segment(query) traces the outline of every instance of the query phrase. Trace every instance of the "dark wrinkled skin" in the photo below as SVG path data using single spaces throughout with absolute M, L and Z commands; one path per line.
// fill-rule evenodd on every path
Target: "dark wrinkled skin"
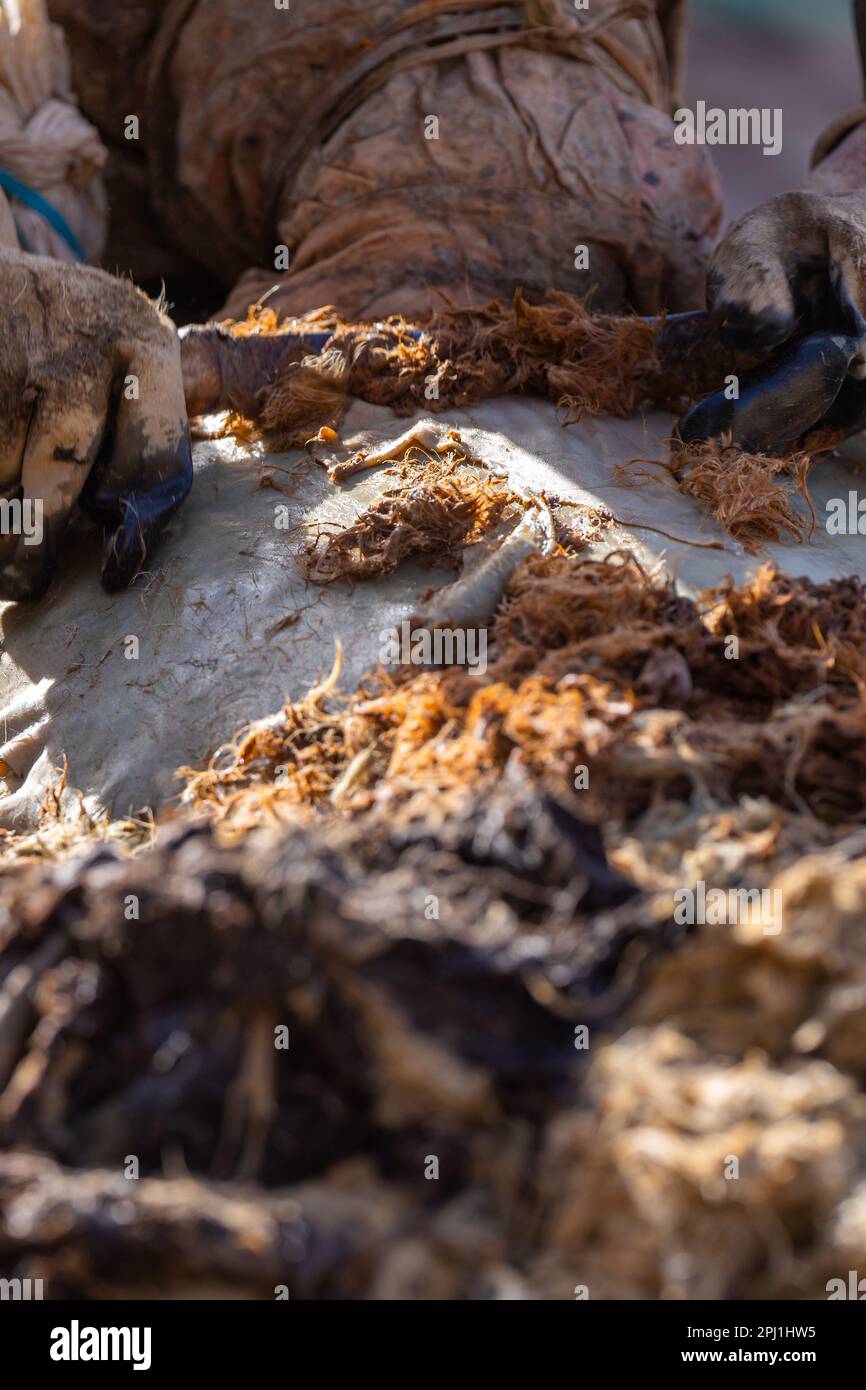
M 72 266 L 0 246 L 0 297 L 5 307 L 5 330 L 0 346 L 0 488 L 5 499 L 20 498 L 42 506 L 42 540 L 15 534 L 0 536 L 0 598 L 31 599 L 43 596 L 50 584 L 61 538 L 76 505 L 103 524 L 106 533 L 102 577 L 105 588 L 116 591 L 132 581 L 192 484 L 192 462 L 177 335 L 172 323 L 132 284 L 91 268 Z
M 281 369 L 309 354 L 320 352 L 333 334 L 327 332 L 305 335 L 291 334 L 238 336 L 218 325 L 189 325 L 179 331 L 184 392 L 189 416 L 227 409 L 252 418 L 256 413 L 256 398 L 262 387 Z

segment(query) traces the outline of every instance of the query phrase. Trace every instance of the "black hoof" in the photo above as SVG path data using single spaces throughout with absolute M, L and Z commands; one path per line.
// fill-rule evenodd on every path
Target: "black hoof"
M 856 338 L 817 332 L 787 344 L 765 365 L 742 374 L 737 383 L 738 396 L 729 400 L 730 385 L 702 399 L 684 416 L 678 433 L 685 444 L 709 439 L 733 444 L 746 451 L 767 454 L 780 453 L 823 422 L 844 386 L 850 365 L 861 346 Z

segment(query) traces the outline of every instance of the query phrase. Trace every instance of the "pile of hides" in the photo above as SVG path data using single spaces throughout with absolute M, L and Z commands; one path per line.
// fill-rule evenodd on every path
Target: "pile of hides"
M 479 302 L 521 285 L 533 300 L 552 284 L 581 296 L 593 288 L 600 312 L 629 302 L 644 314 L 699 303 L 706 262 L 721 221 L 721 185 L 706 148 L 675 145 L 671 112 L 679 105 L 686 18 L 682 0 L 597 0 L 584 12 L 567 0 L 425 0 L 398 6 L 391 0 L 318 0 L 317 5 L 264 6 L 252 25 L 246 0 L 196 0 L 167 7 L 155 0 L 106 7 L 102 0 L 49 0 L 50 13 L 67 34 L 76 93 L 113 153 L 108 186 L 124 224 L 139 216 L 231 291 L 225 312 L 237 319 L 266 292 L 279 314 L 300 315 L 313 305 L 332 304 L 347 318 L 375 318 L 384 313 L 426 314 L 448 294 L 456 304 Z M 128 112 L 147 112 L 137 142 L 121 138 Z M 132 259 L 128 267 L 139 279 L 143 268 Z

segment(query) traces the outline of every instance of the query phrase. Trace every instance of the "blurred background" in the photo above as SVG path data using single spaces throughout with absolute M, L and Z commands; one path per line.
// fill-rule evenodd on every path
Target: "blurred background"
M 783 111 L 783 146 L 779 156 L 764 156 L 760 147 L 714 147 L 712 153 L 725 181 L 727 223 L 733 220 L 766 197 L 798 187 L 808 167 L 810 151 L 819 133 L 837 116 L 861 103 L 863 90 L 853 24 L 851 0 L 693 0 L 685 101 L 691 107 L 700 98 L 717 107 L 781 107 Z

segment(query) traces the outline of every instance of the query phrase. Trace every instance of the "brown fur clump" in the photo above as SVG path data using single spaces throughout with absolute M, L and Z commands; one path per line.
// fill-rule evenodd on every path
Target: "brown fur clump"
M 395 315 L 375 325 L 341 323 L 331 309 L 279 323 L 273 310 L 253 308 L 244 323 L 228 325 L 240 335 L 332 333 L 331 352 L 343 355 L 349 367 L 337 374 L 340 390 L 407 415 L 421 407 L 435 411 L 474 404 L 484 399 L 520 391 L 533 391 L 561 406 L 571 423 L 585 414 L 630 415 L 644 400 L 676 411 L 714 384 L 725 365 L 718 352 L 696 350 L 664 368 L 656 349 L 659 320 L 647 321 L 635 315 L 593 315 L 583 302 L 563 292 L 549 291 L 541 304 L 530 304 L 519 291 L 509 305 L 494 301 L 480 308 L 448 307 L 420 328 Z M 340 395 L 332 397 L 333 366 L 327 353 L 281 369 L 259 394 L 258 419 L 272 448 L 290 447 L 284 440 L 299 441 L 313 419 L 332 426 L 340 417 Z M 314 381 L 320 375 L 325 383 L 320 406 Z
M 530 305 L 519 292 L 509 306 L 495 302 L 481 309 L 447 309 L 428 326 L 441 405 L 468 405 L 487 397 L 519 391 L 534 391 L 562 406 L 575 421 L 584 413 L 628 416 L 643 399 L 666 395 L 655 350 L 656 326 L 635 316 L 592 315 L 583 303 L 564 293 L 550 291 L 541 305 Z
M 656 642 L 666 642 L 672 637 L 680 602 L 672 583 L 651 579 L 631 552 L 623 549 L 601 560 L 578 559 L 568 556 L 530 557 L 512 580 L 494 626 L 495 656 L 491 670 L 508 681 L 530 672 L 557 680 L 580 669 L 618 680 L 625 674 L 624 662 L 637 643 L 639 663 Z
M 344 578 L 367 579 L 390 573 L 408 556 L 432 555 L 435 563 L 445 566 L 458 564 L 462 547 L 480 539 L 502 516 L 507 506 L 516 499 L 502 480 L 486 475 L 452 474 L 447 464 L 434 463 L 413 479 L 406 479 L 377 498 L 350 526 L 334 532 L 321 531 L 303 553 L 301 563 L 306 578 L 319 586 Z
M 348 404 L 349 363 L 343 353 L 335 349 L 318 356 L 312 356 L 288 367 L 271 386 L 264 387 L 259 396 L 258 424 L 269 448 L 276 452 L 302 447 L 325 426 L 333 428 L 340 422 Z
M 633 459 L 620 471 L 632 477 L 654 477 L 653 468 L 666 467 L 676 480 L 679 492 L 695 499 L 711 517 L 752 553 L 758 552 L 762 541 L 778 542 L 786 534 L 800 543 L 815 531 L 816 515 L 807 484 L 807 476 L 820 445 L 779 457 L 748 453 L 733 445 L 722 445 L 711 439 L 692 444 L 673 441 L 668 461 Z M 793 499 L 798 495 L 805 500 L 811 514 L 808 519 L 795 507 Z
M 645 573 L 630 554 L 621 551 L 601 560 L 576 555 L 530 556 L 515 573 L 489 633 L 489 663 L 483 676 L 453 669 L 396 674 L 382 670 L 346 701 L 292 703 L 278 716 L 253 726 L 202 771 L 186 770 L 188 798 L 238 832 L 276 813 L 333 804 L 354 810 L 476 784 L 501 771 L 512 756 L 560 793 L 570 787 L 575 766 L 592 765 L 592 787 L 582 802 L 589 812 L 630 819 L 667 797 L 735 804 L 741 795 L 758 796 L 832 822 L 866 817 L 866 712 L 861 651 L 866 647 L 866 592 L 855 579 L 816 585 L 762 569 L 750 584 L 709 591 L 696 603 L 677 594 L 675 586 Z M 735 635 L 739 643 L 738 660 L 727 659 L 726 640 Z
M 819 584 L 804 579 L 790 580 L 765 562 L 746 586 L 729 585 L 705 592 L 701 599 L 712 604 L 703 619 L 714 634 L 736 633 L 756 658 L 760 651 L 765 655 L 752 672 L 753 682 L 766 682 L 766 692 L 775 699 L 821 684 L 857 686 L 866 656 L 866 592 L 859 578 L 850 576 Z M 779 678 L 784 670 L 784 686 Z
M 427 403 L 433 408 L 468 405 L 489 397 L 528 390 L 554 401 L 574 422 L 584 414 L 630 415 L 644 400 L 675 410 L 716 383 L 725 355 L 714 338 L 712 354 L 698 341 L 694 351 L 663 367 L 656 348 L 662 319 L 647 320 L 633 314 L 593 314 L 587 304 L 562 291 L 548 291 L 541 303 L 531 305 L 518 290 L 510 304 L 494 301 L 480 308 L 445 308 L 424 327 L 424 337 L 419 344 L 400 342 L 395 354 L 375 347 L 361 360 L 353 385 L 358 394 L 400 410 Z M 435 381 L 438 397 L 428 402 L 430 381 Z M 703 325 L 703 338 L 712 337 Z
M 725 447 L 710 440 L 674 451 L 672 461 L 679 475 L 678 490 L 697 500 L 711 516 L 751 551 L 758 551 L 761 540 L 779 541 L 786 532 L 799 543 L 814 531 L 815 515 L 806 480 L 813 460 L 809 453 L 799 452 L 783 459 L 751 454 L 731 446 Z M 791 497 L 797 493 L 805 499 L 811 511 L 811 524 L 793 506 Z M 790 479 L 793 486 L 784 487 L 776 478 Z

